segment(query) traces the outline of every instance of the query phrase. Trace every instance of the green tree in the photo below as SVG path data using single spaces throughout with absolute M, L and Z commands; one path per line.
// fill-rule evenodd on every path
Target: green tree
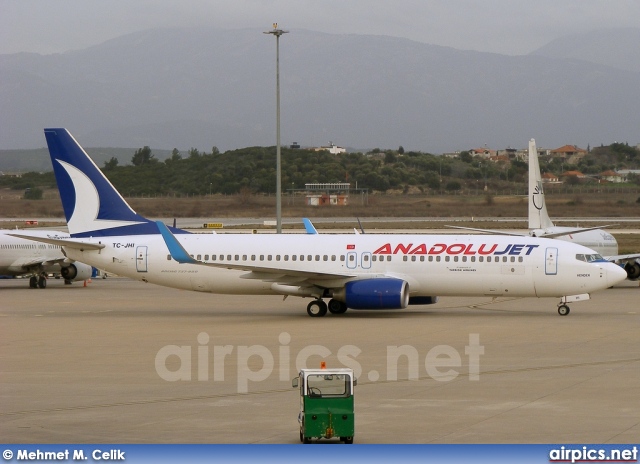
M 131 161 L 134 166 L 141 166 L 149 163 L 153 160 L 153 155 L 149 146 L 145 146 L 137 150 L 133 156 Z
M 107 171 L 115 169 L 118 165 L 119 162 L 117 158 L 112 156 L 110 160 L 105 162 L 104 166 L 104 170 Z

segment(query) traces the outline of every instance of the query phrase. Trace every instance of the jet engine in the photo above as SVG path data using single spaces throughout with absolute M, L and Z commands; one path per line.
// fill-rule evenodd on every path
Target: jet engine
M 63 278 L 67 280 L 85 280 L 91 278 L 92 274 L 92 267 L 86 264 L 78 262 L 74 262 L 66 266 L 63 266 L 60 273 Z
M 628 279 L 631 280 L 638 280 L 640 277 L 640 264 L 636 261 L 634 262 L 627 262 L 624 267 L 624 268 L 627 273 Z
M 333 297 L 340 301 L 344 301 L 348 308 L 355 309 L 405 309 L 409 303 L 409 287 L 407 282 L 399 279 L 389 278 L 379 278 L 377 279 L 372 279 L 351 281 L 346 284 L 343 290 L 334 293 Z

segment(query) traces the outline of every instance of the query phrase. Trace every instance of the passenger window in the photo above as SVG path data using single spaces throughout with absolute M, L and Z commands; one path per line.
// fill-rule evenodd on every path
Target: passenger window
M 510 259 L 511 262 L 515 262 L 515 258 L 513 255 Z
M 463 262 L 467 262 L 467 256 L 463 256 L 462 259 Z
M 292 255 L 292 261 L 296 261 L 297 259 L 297 255 Z M 286 261 L 286 256 L 285 259 Z
M 201 259 L 202 255 L 198 254 L 196 259 L 199 261 L 201 261 L 202 257 Z
M 170 262 L 171 258 L 171 254 L 168 254 L 167 256 L 167 260 L 169 260 Z
M 505 256 L 503 256 L 503 262 L 507 262 L 507 257 Z
M 489 255 L 487 258 L 487 262 L 491 262 L 491 258 Z
M 425 257 L 426 256 L 422 255 L 420 257 L 420 262 L 424 262 L 425 261 Z
M 390 262 L 392 257 L 390 256 L 392 255 L 388 255 L 387 257 L 387 261 Z
M 232 256 L 231 255 L 227 255 L 227 260 L 230 261 L 232 260 Z
M 312 261 L 313 259 L 312 255 L 308 255 L 307 257 L 307 261 Z
M 315 261 L 320 261 L 320 255 L 315 255 Z
M 405 254 L 403 257 L 403 261 L 406 262 L 408 261 L 408 258 Z
M 204 255 L 204 260 L 207 261 L 209 260 L 209 255 Z
M 235 255 L 235 261 L 239 261 L 239 255 Z
M 518 262 L 523 262 L 523 257 L 521 256 L 518 257 Z
M 454 262 L 458 262 L 458 256 L 454 256 Z

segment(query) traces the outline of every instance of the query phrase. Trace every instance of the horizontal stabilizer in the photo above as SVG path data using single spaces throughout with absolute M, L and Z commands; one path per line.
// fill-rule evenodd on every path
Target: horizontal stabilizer
M 104 248 L 106 245 L 99 243 L 94 243 L 81 241 L 68 239 L 57 239 L 38 236 L 33 236 L 22 234 L 14 234 L 12 233 L 7 235 L 9 235 L 20 238 L 49 244 L 61 246 L 61 247 L 77 249 L 81 251 L 88 250 L 98 250 Z

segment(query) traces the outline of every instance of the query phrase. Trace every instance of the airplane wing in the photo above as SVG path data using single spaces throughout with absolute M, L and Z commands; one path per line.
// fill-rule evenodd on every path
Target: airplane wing
M 248 271 L 242 278 L 249 279 L 258 279 L 263 281 L 290 284 L 308 283 L 322 285 L 322 283 L 326 284 L 330 281 L 340 280 L 345 282 L 356 277 L 356 274 L 338 273 L 330 273 L 296 270 L 273 267 L 257 266 L 246 263 L 239 264 L 223 263 L 207 263 L 193 259 L 171 232 L 168 229 L 164 223 L 160 221 L 155 221 L 173 259 L 182 264 L 191 264 L 228 269 Z M 375 277 L 373 274 L 368 277 Z
M 93 243 L 69 239 L 59 239 L 28 235 L 26 234 L 20 234 L 10 233 L 9 235 L 20 238 L 39 242 L 71 248 L 82 250 L 96 250 L 104 248 L 106 245 L 99 243 Z
M 640 258 L 640 253 L 636 254 L 618 255 L 616 255 L 603 257 L 605 260 L 610 261 L 616 261 L 631 260 Z
M 551 238 L 555 238 L 561 236 L 580 233 L 592 230 L 605 229 L 603 228 L 611 227 L 618 224 L 610 224 L 612 225 L 599 226 L 587 228 L 578 228 L 566 230 L 560 232 L 546 233 L 539 233 L 535 235 L 538 237 Z
M 529 236 L 529 234 L 510 232 L 498 230 L 485 229 L 465 227 L 463 226 L 445 225 L 445 227 L 465 230 L 474 231 L 482 233 L 499 235 L 514 236 Z

